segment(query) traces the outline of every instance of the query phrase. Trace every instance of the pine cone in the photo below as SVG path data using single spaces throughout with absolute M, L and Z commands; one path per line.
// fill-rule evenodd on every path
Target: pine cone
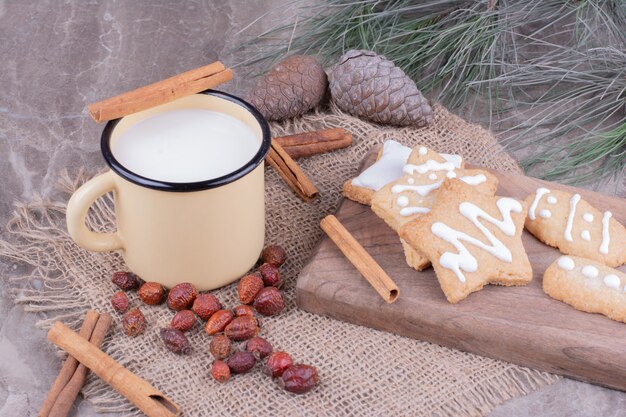
M 385 57 L 366 50 L 350 50 L 341 57 L 338 63 L 331 71 L 329 75 L 330 89 L 332 98 L 339 108 L 349 113 L 372 121 L 377 123 L 401 126 L 416 126 L 421 127 L 429 125 L 433 120 L 433 112 L 428 102 L 417 88 L 415 84 L 404 72 Z
M 248 95 L 247 100 L 252 104 L 269 120 L 281 120 L 295 117 L 305 113 L 319 104 L 325 95 L 328 83 L 326 74 L 317 59 L 311 56 L 303 55 L 294 55 L 280 62 L 259 80 L 256 85 Z

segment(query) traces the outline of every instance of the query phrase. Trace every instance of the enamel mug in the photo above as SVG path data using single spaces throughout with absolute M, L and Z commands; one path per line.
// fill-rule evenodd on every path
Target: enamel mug
M 264 190 L 264 159 L 270 147 L 270 135 L 268 123 L 255 108 L 243 100 L 225 93 L 209 90 L 201 93 L 181 98 L 107 123 L 101 136 L 101 151 L 110 170 L 88 181 L 74 193 L 68 204 L 66 217 L 69 234 L 78 245 L 89 250 L 99 252 L 120 250 L 128 268 L 146 281 L 156 281 L 169 288 L 181 282 L 191 282 L 199 290 L 209 290 L 229 284 L 244 275 L 257 261 L 264 244 L 265 223 Z M 258 136 L 259 148 L 254 157 L 244 165 L 227 175 L 199 182 L 183 183 L 165 182 L 140 176 L 120 164 L 112 151 L 113 146 L 123 132 L 135 123 L 162 112 L 188 108 L 213 110 L 233 116 L 248 126 Z M 113 192 L 117 230 L 112 233 L 97 233 L 88 229 L 84 223 L 89 208 L 94 201 L 108 192 Z

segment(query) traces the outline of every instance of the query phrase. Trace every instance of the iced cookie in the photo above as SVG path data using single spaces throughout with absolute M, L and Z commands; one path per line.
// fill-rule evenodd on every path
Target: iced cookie
M 626 229 L 612 215 L 610 211 L 601 212 L 582 199 L 580 195 L 557 190 L 550 190 L 546 188 L 538 188 L 535 193 L 529 196 L 526 200 L 529 208 L 525 226 L 531 233 L 541 241 L 549 245 L 557 248 L 563 253 L 596 260 L 612 267 L 616 267 L 626 263 Z
M 411 152 L 411 148 L 404 146 L 397 142 L 392 140 L 387 140 L 378 155 L 377 161 L 352 180 L 348 180 L 344 185 L 343 190 L 343 195 L 352 200 L 369 206 L 374 192 L 382 188 L 388 183 L 402 177 L 402 170 Z
M 375 192 L 371 202 L 372 210 L 398 233 L 401 226 L 417 217 L 429 212 L 436 199 L 438 189 L 446 178 L 456 178 L 474 187 L 475 191 L 489 195 L 494 195 L 497 188 L 497 178 L 486 171 L 475 169 L 465 169 L 460 157 L 453 158 L 449 155 L 442 155 L 423 146 L 419 146 L 413 150 L 403 170 L 402 177 L 386 185 L 380 190 Z M 407 263 L 416 270 L 421 270 L 430 264 L 429 260 L 420 252 L 403 242 Z
M 382 188 L 387 184 L 402 177 L 403 173 L 403 168 L 406 164 L 412 149 L 393 140 L 388 140 L 383 145 L 382 149 L 378 152 L 377 161 L 365 170 L 358 176 L 344 183 L 343 190 L 343 195 L 352 200 L 367 205 L 371 205 L 371 199 L 374 193 Z M 439 154 L 444 158 L 457 164 L 461 164 L 462 159 L 458 155 Z
M 444 180 L 437 196 L 437 199 L 429 213 L 418 217 L 402 226 L 399 235 L 412 247 L 422 252 L 432 263 L 442 289 L 448 301 L 455 304 L 472 292 L 480 290 L 485 284 L 516 285 L 524 285 L 532 281 L 532 268 L 524 248 L 521 238 L 527 207 L 526 203 L 507 197 L 491 196 L 476 192 L 476 188 L 457 179 Z
M 562 256 L 551 264 L 545 272 L 543 278 L 543 289 L 549 296 L 566 303 L 579 310 L 591 313 L 599 313 L 617 321 L 626 322 L 626 274 L 618 270 L 608 267 L 600 262 L 588 259 L 572 256 Z

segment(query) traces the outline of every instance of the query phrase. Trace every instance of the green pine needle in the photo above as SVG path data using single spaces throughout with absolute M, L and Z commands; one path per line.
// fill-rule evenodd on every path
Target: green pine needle
M 288 55 L 299 54 L 316 54 L 325 65 L 330 66 L 348 49 L 369 49 L 386 56 L 410 76 L 422 91 L 451 108 L 463 108 L 464 116 L 488 115 L 490 123 L 497 117 L 500 125 L 515 124 L 502 132 L 510 149 L 534 149 L 533 156 L 521 161 L 531 174 L 541 172 L 543 178 L 572 182 L 586 182 L 621 171 L 626 163 L 626 146 L 624 135 L 626 113 L 626 0 L 362 0 L 326 0 L 313 6 L 301 0 L 293 2 L 296 18 L 294 23 L 278 26 L 242 44 L 237 54 L 248 58 L 236 65 L 267 69 Z M 520 112 L 526 116 L 524 122 L 517 122 Z

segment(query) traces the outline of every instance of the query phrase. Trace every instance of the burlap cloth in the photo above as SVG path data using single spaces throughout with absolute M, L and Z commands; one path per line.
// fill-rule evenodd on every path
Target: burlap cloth
M 391 415 L 433 416 L 482 416 L 507 399 L 528 393 L 557 379 L 553 375 L 304 312 L 295 306 L 295 281 L 320 235 L 319 219 L 334 211 L 340 199 L 342 182 L 355 175 L 360 161 L 373 146 L 391 138 L 408 145 L 424 144 L 439 151 L 460 154 L 472 163 L 506 171 L 520 171 L 517 163 L 498 146 L 492 134 L 478 126 L 469 124 L 440 106 L 435 106 L 435 123 L 427 129 L 394 128 L 377 126 L 349 116 L 332 108 L 326 113 L 313 113 L 291 122 L 272 125 L 274 136 L 313 129 L 342 127 L 354 133 L 354 144 L 351 148 L 302 160 L 302 166 L 320 190 L 320 197 L 306 205 L 291 192 L 272 169 L 266 171 L 267 242 L 282 244 L 287 250 L 290 258 L 283 268 L 287 308 L 279 317 L 264 319 L 261 335 L 268 338 L 276 349 L 291 352 L 296 361 L 317 365 L 322 382 L 314 392 L 298 396 L 283 392 L 274 382 L 257 370 L 247 375 L 236 376 L 223 386 L 215 383 L 207 373 L 212 360 L 208 350 L 209 338 L 198 325 L 189 336 L 194 349 L 192 356 L 179 357 L 164 348 L 158 335 L 159 328 L 168 325 L 173 314 L 166 306 L 140 306 L 149 323 L 147 331 L 137 338 L 126 337 L 121 331 L 119 314 L 114 313 L 115 324 L 103 347 L 106 352 L 131 370 L 152 383 L 179 404 L 188 416 L 306 416 Z M 91 253 L 76 246 L 67 234 L 64 219 L 66 201 L 53 202 L 39 200 L 17 206 L 15 217 L 8 225 L 5 241 L 0 241 L 0 255 L 34 267 L 30 276 L 14 278 L 15 301 L 43 317 L 39 324 L 45 330 L 57 318 L 77 329 L 84 313 L 89 308 L 112 312 L 108 299 L 115 290 L 110 280 L 111 273 L 125 267 L 118 253 Z M 90 376 L 82 394 L 100 411 L 119 411 L 133 415 L 140 413 L 97 378 Z M 111 230 L 113 217 L 111 199 L 101 199 L 92 209 L 88 221 L 95 230 Z M 214 291 L 226 306 L 236 306 L 235 285 Z M 61 184 L 68 195 L 85 179 L 65 176 Z M 136 295 L 131 294 L 132 305 L 141 305 Z

